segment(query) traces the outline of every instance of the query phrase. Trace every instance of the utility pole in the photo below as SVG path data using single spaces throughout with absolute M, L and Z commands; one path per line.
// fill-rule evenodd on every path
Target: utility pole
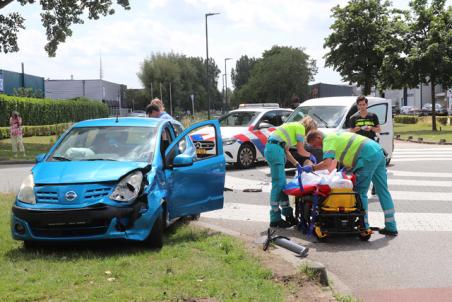
M 231 58 L 226 58 L 224 59 L 225 69 L 225 105 L 228 106 L 227 89 L 228 89 L 227 84 L 227 70 L 226 63 L 227 61 L 233 59 Z
M 208 43 L 208 25 L 207 20 L 209 16 L 217 15 L 220 13 L 206 13 L 205 16 L 205 25 L 206 45 L 206 87 L 207 93 L 208 113 L 208 118 L 210 121 L 210 98 L 209 71 L 209 62 Z
M 169 86 L 169 93 L 170 109 L 170 115 L 173 115 L 173 111 L 172 107 L 173 109 L 172 102 L 172 85 L 170 81 Z

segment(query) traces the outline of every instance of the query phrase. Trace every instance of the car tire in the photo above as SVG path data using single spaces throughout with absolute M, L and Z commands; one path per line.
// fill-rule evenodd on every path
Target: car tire
M 254 165 L 256 158 L 256 153 L 255 149 L 253 145 L 249 143 L 245 143 L 241 145 L 237 154 L 237 164 L 238 168 L 242 169 L 246 169 L 250 168 Z
M 165 209 L 163 209 L 162 213 L 155 221 L 151 231 L 149 235 L 146 239 L 145 241 L 146 243 L 149 247 L 158 249 L 162 248 L 163 244 L 163 235 L 164 225 L 166 221 L 165 213 Z

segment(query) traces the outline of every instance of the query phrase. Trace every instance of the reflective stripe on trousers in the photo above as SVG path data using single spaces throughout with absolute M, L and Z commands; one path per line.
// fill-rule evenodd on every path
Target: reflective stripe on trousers
M 270 213 L 270 221 L 275 222 L 281 220 L 281 213 L 285 216 L 289 216 L 293 215 L 293 210 L 290 206 L 288 200 L 288 196 L 282 192 L 283 189 L 286 184 L 285 167 L 285 153 L 284 148 L 276 144 L 266 144 L 264 154 L 270 167 L 272 182 L 272 187 L 270 197 L 270 204 L 271 208 Z

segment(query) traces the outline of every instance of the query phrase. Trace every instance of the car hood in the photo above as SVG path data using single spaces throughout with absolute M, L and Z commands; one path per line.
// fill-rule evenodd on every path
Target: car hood
M 56 184 L 79 183 L 101 182 L 112 181 L 116 181 L 124 175 L 133 170 L 146 167 L 149 164 L 145 162 L 128 162 L 106 161 L 75 161 L 73 162 L 43 162 L 36 165 L 32 170 L 35 184 Z

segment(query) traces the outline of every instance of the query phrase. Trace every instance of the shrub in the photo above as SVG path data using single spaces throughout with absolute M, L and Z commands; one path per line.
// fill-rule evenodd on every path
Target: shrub
M 405 115 L 398 115 L 394 117 L 394 122 L 398 123 L 407 124 L 415 124 L 418 122 L 419 118 L 420 117 L 415 116 Z
M 49 125 L 72 122 L 95 118 L 108 117 L 108 107 L 101 102 L 89 100 L 85 98 L 80 98 L 69 100 L 61 100 L 41 99 L 11 96 L 0 94 L 0 123 L 0 127 L 4 127 L 9 126 L 9 115 L 14 110 L 18 110 L 22 117 L 24 125 Z
M 23 137 L 38 136 L 47 136 L 54 135 L 59 136 L 67 129 L 73 124 L 70 123 L 64 123 L 60 124 L 51 125 L 31 126 L 22 126 L 23 133 Z M 9 127 L 0 127 L 0 139 L 5 139 L 10 137 Z
M 436 118 L 437 122 L 441 124 L 441 125 L 445 125 L 447 124 L 448 116 L 437 116 Z

